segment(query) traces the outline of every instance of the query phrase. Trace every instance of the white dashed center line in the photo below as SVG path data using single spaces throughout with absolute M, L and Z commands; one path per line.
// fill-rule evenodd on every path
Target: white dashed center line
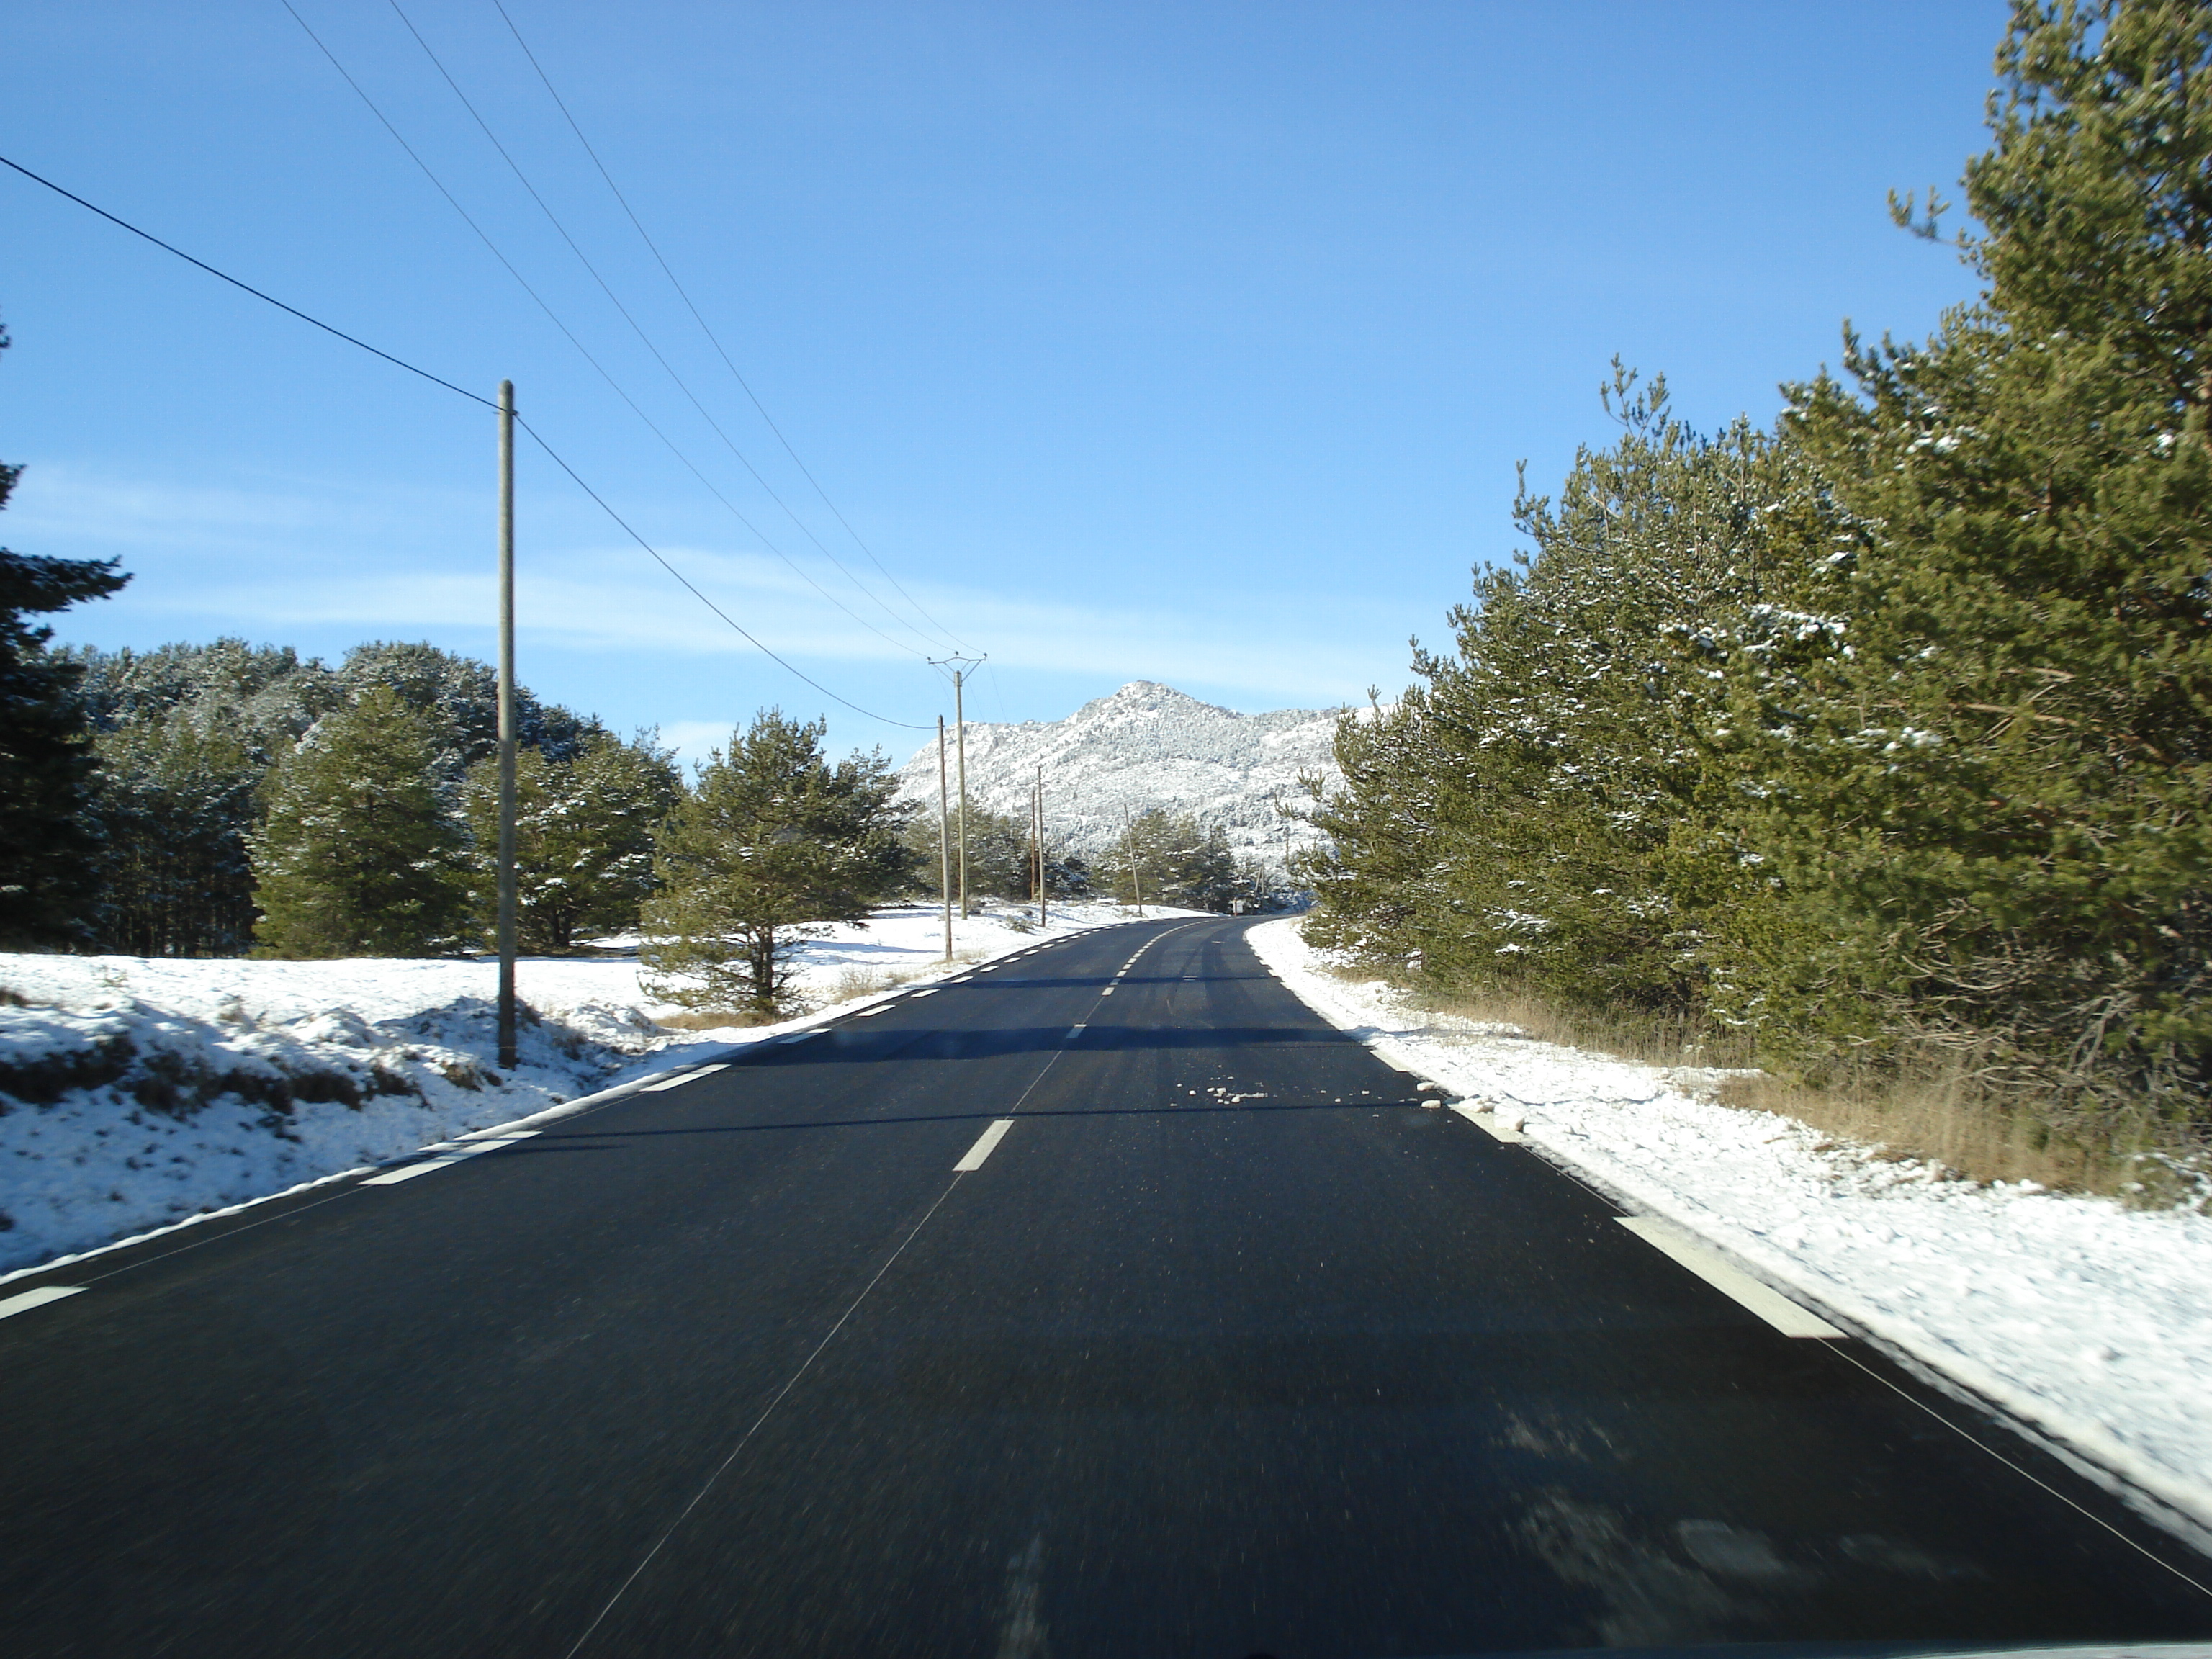
M 994 1120 L 984 1131 L 965 1155 L 954 1166 L 955 1173 L 967 1173 L 979 1170 L 1013 1124 L 1012 1118 Z

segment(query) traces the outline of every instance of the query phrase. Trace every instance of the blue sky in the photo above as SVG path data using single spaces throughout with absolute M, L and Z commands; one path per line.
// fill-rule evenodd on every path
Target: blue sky
M 1777 384 L 1834 360 L 1841 320 L 1911 337 L 1972 289 L 1954 256 L 1893 229 L 1883 191 L 1953 181 L 1977 149 L 2002 3 L 698 5 L 507 0 L 508 13 L 751 387 L 907 603 L 816 495 L 699 332 L 487 0 L 400 0 L 415 25 L 632 315 L 763 480 L 751 477 L 579 264 L 385 0 L 292 0 L 302 16 L 551 308 L 764 543 L 651 434 L 471 232 L 277 0 L 187 6 L 15 0 L 0 68 L 0 152 L 275 295 L 485 396 L 511 375 L 526 413 L 610 501 L 729 612 L 812 678 L 874 714 L 925 726 L 950 699 L 923 655 L 988 651 L 970 716 L 1049 719 L 1139 677 L 1242 709 L 1326 705 L 1405 683 L 1407 635 L 1437 641 L 1473 567 L 1508 555 L 1516 461 L 1545 488 L 1607 429 L 1594 392 L 1613 356 L 1664 374 L 1696 423 L 1774 413 Z M 486 411 L 326 338 L 11 175 L 0 179 L 0 456 L 29 467 L 0 529 L 18 552 L 122 558 L 137 579 L 123 596 L 60 618 L 60 637 L 110 647 L 240 634 L 334 657 L 363 638 L 419 638 L 490 655 L 493 428 Z M 763 703 L 830 717 L 832 742 L 908 751 L 920 734 L 831 703 L 731 634 L 526 447 L 520 465 L 521 678 L 540 695 L 701 747 Z

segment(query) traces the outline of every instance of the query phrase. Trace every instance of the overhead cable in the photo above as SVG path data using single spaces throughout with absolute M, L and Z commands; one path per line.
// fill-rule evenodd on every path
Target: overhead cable
M 750 534 L 832 605 L 896 648 L 910 652 L 914 648 L 892 639 L 846 606 L 787 554 L 714 485 L 675 441 L 650 417 L 523 275 L 404 137 L 329 47 L 287 0 L 280 1 L 392 138 L 553 325 L 647 429 Z
M 694 392 L 583 250 L 396 0 L 388 0 L 392 9 L 481 131 L 585 270 L 667 375 L 724 445 L 794 525 L 842 576 L 898 626 L 923 637 L 845 567 L 774 488 Z M 926 658 L 927 652 L 893 640 L 848 610 L 846 613 L 896 647 Z M 759 528 L 739 514 L 741 520 L 787 563 L 793 563 Z M 715 492 L 733 514 L 738 510 Z M 815 584 L 826 599 L 831 596 Z
M 813 679 L 759 641 L 717 605 L 625 520 L 519 415 L 516 420 L 551 459 L 627 534 L 706 606 L 765 655 L 818 691 L 858 714 L 888 725 L 916 731 L 927 731 L 933 728 L 887 717 L 863 708 Z
M 341 340 L 496 413 L 501 405 L 335 327 L 204 262 L 3 155 L 0 163 L 204 271 Z M 562 470 L 627 534 L 708 608 L 762 653 L 819 692 L 864 717 L 905 729 L 924 731 L 933 728 L 887 717 L 860 707 L 813 679 L 757 639 L 717 605 L 617 513 L 528 422 L 517 416 L 517 422 Z
M 212 266 L 3 155 L 0 163 L 138 237 L 231 285 L 285 312 L 297 319 L 422 378 L 495 410 L 499 405 L 329 325 Z
M 861 551 L 906 601 L 949 642 L 966 648 L 931 612 L 913 597 L 845 517 L 768 410 L 688 293 L 627 199 L 500 0 L 491 0 L 550 97 L 671 284 L 730 373 L 794 465 Z

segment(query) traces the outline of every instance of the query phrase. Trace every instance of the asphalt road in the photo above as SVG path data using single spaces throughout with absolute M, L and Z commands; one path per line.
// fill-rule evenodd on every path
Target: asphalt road
M 1787 1338 L 1618 1224 L 1615 1208 L 1523 1147 L 1498 1144 L 1296 1003 L 1224 921 L 1131 924 L 1064 941 L 661 1091 L 635 1095 L 507 1147 L 398 1183 L 338 1185 L 6 1288 L 85 1287 L 0 1322 L 0 1651 L 8 1655 L 926 1656 L 1275 1659 L 1753 1642 L 2005 1642 L 2212 1638 L 2212 1567 L 1982 1416 L 1923 1389 L 1859 1342 Z

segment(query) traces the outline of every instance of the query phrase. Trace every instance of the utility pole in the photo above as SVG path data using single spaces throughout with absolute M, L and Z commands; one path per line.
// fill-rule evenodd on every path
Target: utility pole
M 945 960 L 949 965 L 953 957 L 953 934 L 951 847 L 945 725 L 941 714 L 937 720 L 940 783 L 940 870 L 945 940 Z
M 1048 903 L 1042 805 L 1042 769 L 1041 762 L 1037 767 L 1033 803 L 1033 820 L 1037 873 L 1037 891 L 1040 927 L 1048 922 Z
M 1125 831 L 1124 843 L 1126 861 L 1132 877 L 1137 916 L 1141 919 L 1144 915 L 1141 881 L 1141 863 L 1138 857 L 1132 822 L 1126 802 L 1124 807 Z
M 497 1064 L 505 1072 L 515 1067 L 517 1028 L 515 985 L 517 896 L 516 877 L 516 750 L 514 568 L 514 386 L 503 379 L 498 389 L 498 622 L 497 715 L 498 796 L 496 948 L 499 958 L 497 1002 Z
M 956 744 L 959 809 L 957 826 L 958 847 L 958 880 L 960 914 L 964 921 L 969 915 L 968 884 L 969 871 L 967 823 L 969 803 L 965 764 L 963 689 L 967 671 L 988 659 L 984 656 L 973 658 L 953 657 L 943 659 L 930 659 L 936 667 L 951 666 L 956 701 Z
M 963 672 L 955 670 L 956 716 L 959 805 L 958 826 L 959 881 L 960 915 L 964 921 L 969 915 L 969 855 L 967 830 L 969 800 L 965 764 L 964 731 L 964 708 L 963 699 Z

